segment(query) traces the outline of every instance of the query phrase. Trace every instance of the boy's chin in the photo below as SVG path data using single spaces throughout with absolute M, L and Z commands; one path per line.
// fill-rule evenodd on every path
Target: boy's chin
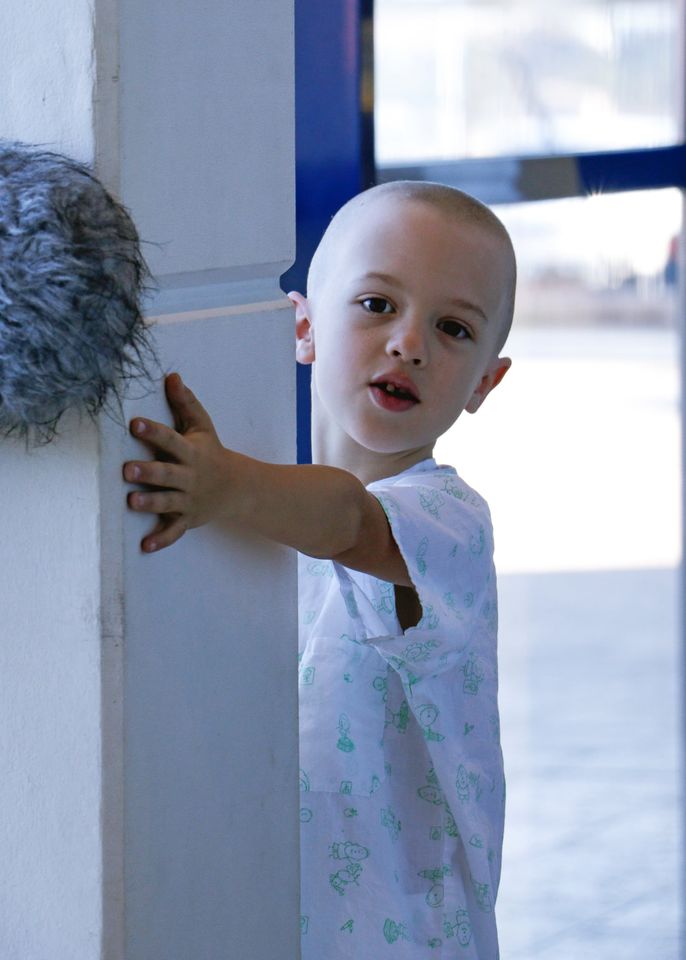
M 367 436 L 357 441 L 358 445 L 373 457 L 384 457 L 399 458 L 419 456 L 423 454 L 427 457 L 431 456 L 435 440 L 427 440 L 423 438 L 417 438 L 407 437 L 402 439 L 383 437 Z

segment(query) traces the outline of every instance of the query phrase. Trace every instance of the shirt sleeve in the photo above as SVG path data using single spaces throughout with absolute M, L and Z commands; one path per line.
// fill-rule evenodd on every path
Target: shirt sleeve
M 422 615 L 417 625 L 394 637 L 379 638 L 375 644 L 397 669 L 403 667 L 417 679 L 453 668 L 469 648 L 482 648 L 488 659 L 494 659 L 495 650 L 489 650 L 489 640 L 496 637 L 497 612 L 493 563 L 493 537 L 489 511 L 485 501 L 453 473 L 410 476 L 393 484 L 371 484 L 368 491 L 377 497 L 387 516 L 392 534 L 404 560 L 421 605 Z

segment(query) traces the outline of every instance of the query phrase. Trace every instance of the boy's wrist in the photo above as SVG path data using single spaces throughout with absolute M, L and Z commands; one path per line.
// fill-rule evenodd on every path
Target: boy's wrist
M 220 453 L 219 485 L 218 494 L 218 516 L 223 519 L 242 524 L 249 523 L 255 507 L 255 487 L 257 479 L 254 475 L 254 468 L 259 462 L 228 448 L 222 447 Z

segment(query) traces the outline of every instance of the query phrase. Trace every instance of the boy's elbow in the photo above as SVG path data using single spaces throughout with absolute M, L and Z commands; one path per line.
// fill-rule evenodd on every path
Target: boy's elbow
M 405 563 L 394 539 L 386 516 L 377 499 L 365 491 L 366 500 L 362 509 L 348 517 L 346 542 L 330 559 L 342 565 L 399 585 L 412 586 Z
M 308 554 L 317 559 L 326 559 L 346 565 L 346 560 L 364 553 L 369 533 L 369 513 L 365 499 L 370 495 L 361 487 L 363 496 L 356 490 L 346 491 L 347 495 L 338 500 L 333 523 L 324 525 L 321 531 L 321 536 Z

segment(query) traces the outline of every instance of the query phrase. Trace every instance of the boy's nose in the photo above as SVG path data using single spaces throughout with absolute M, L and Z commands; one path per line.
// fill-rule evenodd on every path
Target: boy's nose
M 424 366 L 427 361 L 427 347 L 424 334 L 419 325 L 412 323 L 406 323 L 395 328 L 392 332 L 387 345 L 387 354 L 395 358 L 401 359 L 406 363 L 418 367 Z

